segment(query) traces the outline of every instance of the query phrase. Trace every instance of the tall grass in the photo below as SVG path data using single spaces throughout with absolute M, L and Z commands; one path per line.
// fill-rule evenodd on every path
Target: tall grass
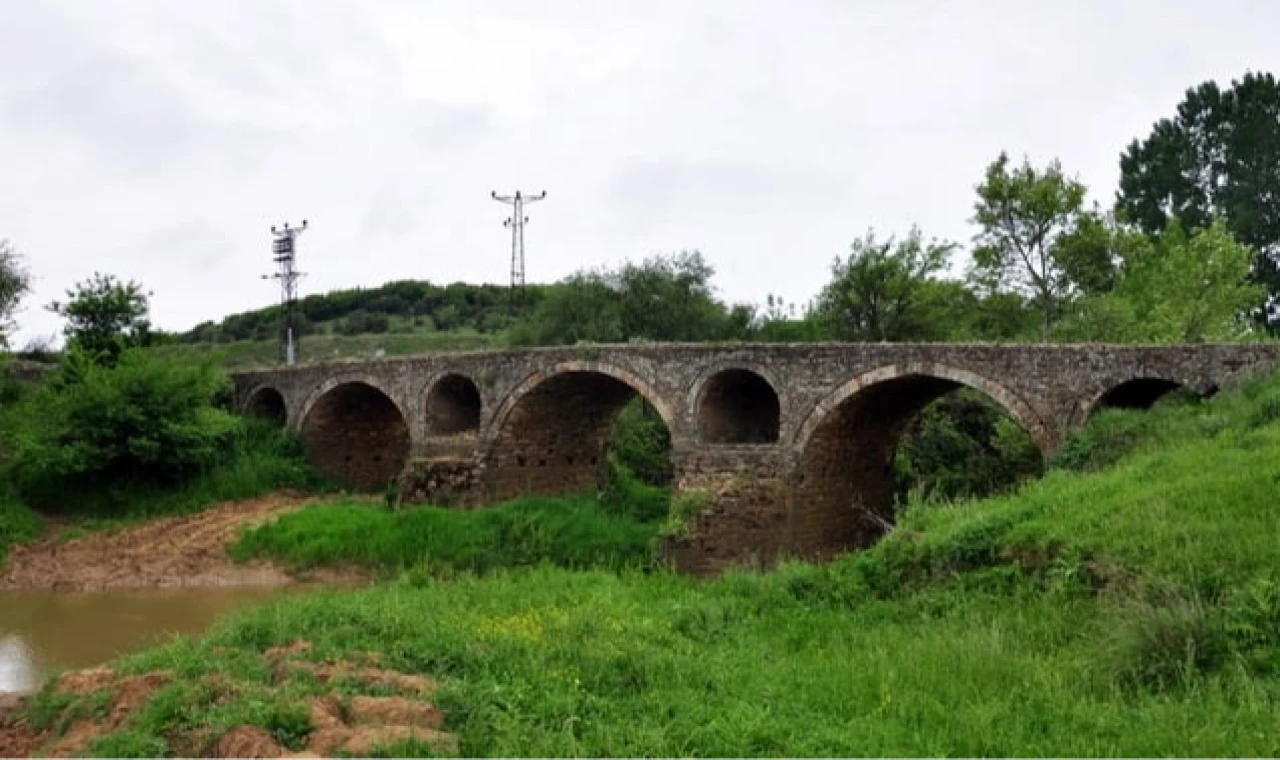
M 500 567 L 530 566 L 545 561 L 567 568 L 621 567 L 646 563 L 657 528 L 607 512 L 591 495 L 559 498 L 524 498 L 496 507 L 471 512 L 428 507 L 393 513 L 368 504 L 344 503 L 309 507 L 246 533 L 231 550 L 234 559 L 271 558 L 295 567 L 358 565 L 376 569 L 405 569 L 424 563 L 440 569 L 486 571 Z
M 12 544 L 24 543 L 38 538 L 43 533 L 43 523 L 39 516 L 26 507 L 7 497 L 0 496 L 0 566 L 2 566 Z
M 270 558 L 297 567 L 356 565 L 379 570 L 399 570 L 417 567 L 430 570 L 487 572 L 496 568 L 526 567 L 544 562 L 567 568 L 620 568 L 648 565 L 660 520 L 666 509 L 666 490 L 646 486 L 623 472 L 603 498 L 588 494 L 563 497 L 524 497 L 497 506 L 471 511 L 423 507 L 393 513 L 367 503 L 350 502 L 309 507 L 248 531 L 231 549 L 235 559 Z

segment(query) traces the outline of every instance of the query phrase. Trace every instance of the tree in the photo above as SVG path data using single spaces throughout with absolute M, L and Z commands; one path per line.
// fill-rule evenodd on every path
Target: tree
M 112 366 L 126 348 L 149 345 L 151 330 L 149 319 L 149 294 L 136 281 L 122 282 L 109 274 L 95 273 L 91 279 L 78 283 L 66 293 L 68 301 L 51 303 L 48 308 L 68 321 L 63 331 L 68 341 L 68 347 L 82 351 L 93 361 Z
M 637 264 L 628 262 L 618 269 L 579 272 L 549 289 L 527 324 L 517 328 L 512 342 L 539 345 L 565 345 L 584 341 L 604 343 L 641 339 L 659 341 L 704 341 L 725 338 L 741 327 L 742 314 L 732 317 L 724 305 L 715 299 L 710 281 L 714 271 L 697 251 L 670 256 L 656 256 Z
M 1011 169 L 1008 154 L 1002 153 L 987 169 L 983 183 L 979 185 L 974 221 L 980 226 L 970 274 L 975 284 L 991 293 L 1003 289 L 1028 296 L 1041 315 L 1041 337 L 1047 337 L 1054 322 L 1060 317 L 1065 302 L 1086 287 L 1106 280 L 1106 271 L 1110 264 L 1106 245 L 1099 249 L 1096 234 L 1103 223 L 1084 209 L 1086 190 L 1083 184 L 1064 175 L 1060 163 L 1055 160 L 1042 170 L 1034 167 L 1025 158 L 1022 166 Z
M 1261 306 L 1266 290 L 1249 279 L 1253 251 L 1236 240 L 1221 220 L 1187 233 L 1175 219 L 1163 236 L 1129 252 L 1112 292 L 1082 301 L 1072 318 L 1064 322 L 1059 337 L 1075 340 L 1158 343 L 1190 343 L 1237 340 L 1248 336 L 1252 329 L 1246 315 Z
M 653 256 L 638 264 L 627 262 L 622 268 L 604 279 L 619 293 L 621 327 L 624 339 L 642 339 L 660 341 L 706 341 L 724 338 L 728 329 L 727 309 L 714 296 L 714 287 L 710 283 L 715 271 L 698 251 L 687 251 L 669 256 Z
M 878 341 L 903 341 L 936 338 L 937 323 L 931 321 L 923 298 L 926 283 L 945 268 L 955 244 L 933 240 L 925 241 L 919 229 L 914 227 L 904 240 L 897 241 L 892 237 L 880 242 L 872 230 L 853 242 L 848 259 L 836 258 L 832 265 L 832 279 L 819 294 L 816 310 L 832 336 L 841 340 Z
M 9 334 L 14 326 L 13 317 L 21 300 L 30 290 L 30 277 L 22 262 L 22 257 L 9 241 L 0 239 L 0 348 L 9 348 Z
M 1134 140 L 1120 157 L 1121 178 L 1116 203 L 1117 213 L 1154 236 L 1163 233 L 1174 218 L 1190 229 L 1208 227 L 1214 218 L 1222 218 L 1237 240 L 1254 249 L 1253 280 L 1266 285 L 1272 302 L 1280 295 L 1280 274 L 1276 261 L 1280 254 L 1280 84 L 1274 75 L 1247 73 L 1225 91 L 1211 80 L 1187 91 L 1174 116 L 1158 121 L 1145 141 Z

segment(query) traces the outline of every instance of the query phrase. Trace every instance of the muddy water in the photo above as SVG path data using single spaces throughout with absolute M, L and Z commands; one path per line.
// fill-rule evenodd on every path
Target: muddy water
M 265 602 L 286 592 L 279 588 L 191 588 L 168 591 L 112 591 L 91 593 L 45 592 L 0 592 L 0 693 L 32 691 L 50 670 L 92 666 L 168 639 L 172 634 L 190 635 L 202 632 L 224 613 Z

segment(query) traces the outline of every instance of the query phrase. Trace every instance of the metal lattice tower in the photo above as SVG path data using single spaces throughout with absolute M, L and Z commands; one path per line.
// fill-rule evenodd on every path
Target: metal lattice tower
M 300 227 L 290 227 L 286 222 L 281 228 L 271 227 L 273 237 L 272 250 L 273 260 L 277 266 L 276 274 L 262 275 L 263 279 L 275 279 L 279 281 L 281 292 L 281 359 L 284 364 L 291 365 L 296 364 L 297 328 L 297 281 L 305 274 L 296 270 L 296 238 L 308 228 L 308 222 L 304 219 Z
M 510 228 L 512 232 L 511 255 L 511 276 L 509 296 L 512 312 L 515 312 L 517 303 L 523 301 L 525 286 L 525 257 L 524 226 L 528 221 L 528 217 L 524 215 L 524 204 L 544 200 L 547 194 L 544 189 L 540 194 L 525 196 L 518 189 L 513 196 L 501 196 L 495 191 L 490 193 L 493 199 L 512 206 L 513 210 L 512 215 L 504 221 L 504 226 Z

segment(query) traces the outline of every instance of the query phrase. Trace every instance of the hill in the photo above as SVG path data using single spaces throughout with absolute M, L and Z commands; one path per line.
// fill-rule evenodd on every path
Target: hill
M 318 361 L 334 358 L 477 349 L 505 345 L 505 334 L 516 321 L 527 318 L 544 296 L 546 286 L 528 286 L 523 299 L 513 305 L 507 286 L 464 284 L 436 285 L 425 281 L 392 281 L 376 288 L 340 290 L 306 296 L 298 300 L 298 329 L 300 337 L 300 361 Z M 271 363 L 278 360 L 281 311 L 278 304 L 200 324 L 154 348 L 161 355 L 209 354 L 226 367 L 235 368 Z
M 328 698 L 349 706 L 357 695 L 388 691 L 358 677 L 357 660 L 440 681 L 434 700 L 462 755 L 721 756 L 790 755 L 1273 755 L 1280 751 L 1280 515 L 1274 504 L 1280 473 L 1280 380 L 1270 378 L 1203 403 L 1176 402 L 1150 413 L 1107 411 L 1068 443 L 1045 478 L 1003 498 L 945 504 L 911 503 L 888 538 L 870 550 L 823 565 L 791 564 L 769 573 L 737 573 L 703 584 L 650 567 L 616 571 L 532 567 L 474 573 L 456 567 L 446 572 L 424 555 L 391 585 L 290 598 L 228 621 L 202 641 L 181 640 L 117 664 L 126 674 L 164 670 L 177 675 L 115 731 L 89 747 L 98 754 L 207 750 L 223 732 L 247 723 L 296 748 L 320 735 Z M 257 547 L 271 531 L 286 531 L 291 552 L 311 540 L 330 541 L 322 506 L 260 529 Z M 416 531 L 369 537 L 363 551 L 434 544 L 425 531 L 438 520 L 379 520 L 380 531 Z M 49 720 L 79 703 L 45 691 L 28 710 Z M 506 517 L 507 541 L 543 534 L 535 522 Z M 437 751 L 400 733 L 390 752 L 409 754 Z M 335 683 L 307 675 L 324 668 L 352 675 Z M 348 523 L 363 508 L 357 505 L 337 510 Z

